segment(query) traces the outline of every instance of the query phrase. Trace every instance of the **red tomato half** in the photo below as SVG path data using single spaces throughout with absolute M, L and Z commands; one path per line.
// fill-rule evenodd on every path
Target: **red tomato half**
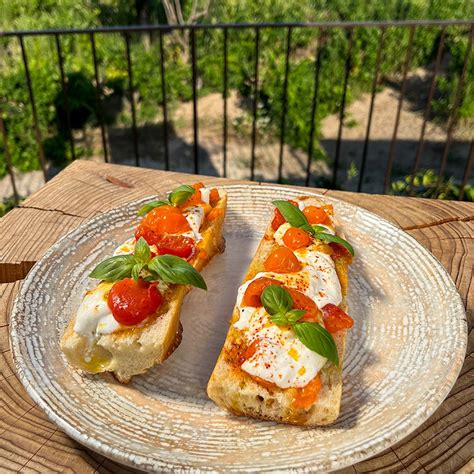
M 352 327 L 354 323 L 353 319 L 337 306 L 333 304 L 326 304 L 322 309 L 323 317 L 326 329 L 331 333 L 334 333 L 344 329 L 348 329 Z
M 156 243 L 157 250 L 160 255 L 168 254 L 177 256 L 182 258 L 187 259 L 193 255 L 195 246 L 195 241 L 191 238 L 185 236 L 179 235 L 170 235 L 165 237 L 164 237 Z
M 126 278 L 115 283 L 110 290 L 108 297 L 108 305 L 115 319 L 121 324 L 130 326 L 138 324 L 152 314 L 156 312 L 163 302 L 163 298 L 155 283 L 148 283 L 142 280 L 136 281 L 131 278 Z

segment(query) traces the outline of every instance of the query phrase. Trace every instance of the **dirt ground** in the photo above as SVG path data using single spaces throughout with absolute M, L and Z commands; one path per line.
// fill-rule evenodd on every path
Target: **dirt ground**
M 376 95 L 372 120 L 362 191 L 374 193 L 382 191 L 399 98 L 400 82 L 395 80 L 386 83 Z M 429 70 L 420 69 L 410 73 L 400 119 L 395 149 L 392 179 L 400 178 L 412 171 L 421 133 L 424 112 L 431 76 Z M 371 94 L 365 94 L 347 107 L 340 152 L 337 186 L 347 190 L 355 190 L 357 185 L 357 169 L 359 169 L 364 146 Z M 198 100 L 199 127 L 199 173 L 211 175 L 223 175 L 223 100 L 221 94 L 211 94 Z M 236 93 L 232 92 L 228 100 L 227 177 L 241 179 L 250 177 L 251 146 L 249 116 L 244 110 Z M 170 168 L 177 171 L 194 172 L 193 150 L 192 103 L 183 103 L 173 112 L 169 132 Z M 158 116 L 156 122 L 138 127 L 140 166 L 164 169 L 163 128 L 161 120 Z M 329 160 L 313 160 L 311 184 L 320 185 L 332 177 L 332 163 L 335 153 L 339 122 L 339 114 L 333 114 L 322 121 L 320 143 Z M 277 177 L 280 148 L 278 139 L 270 140 L 259 132 L 257 138 L 255 180 L 276 181 Z M 449 152 L 446 174 L 461 180 L 469 149 L 469 145 L 474 135 L 472 124 L 457 127 Z M 446 139 L 446 126 L 428 120 L 425 132 L 425 138 L 420 168 L 439 169 Z M 132 130 L 127 127 L 112 126 L 107 129 L 109 153 L 112 162 L 131 165 L 135 163 L 133 151 Z M 306 176 L 307 150 L 297 150 L 285 145 L 283 149 L 283 174 L 285 183 L 303 184 Z M 41 172 L 17 173 L 17 184 L 20 195 L 27 196 L 43 185 Z M 86 141 L 89 147 L 96 151 L 91 159 L 102 160 L 100 130 L 91 130 L 83 138 L 82 133 L 75 137 L 78 143 Z M 8 176 L 0 180 L 0 198 L 13 194 Z M 240 122 L 245 126 L 235 127 Z

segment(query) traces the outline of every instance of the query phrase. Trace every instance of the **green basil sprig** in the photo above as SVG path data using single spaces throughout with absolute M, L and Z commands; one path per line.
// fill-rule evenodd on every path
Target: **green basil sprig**
M 168 283 L 188 285 L 207 290 L 206 284 L 203 278 L 197 270 L 187 262 L 177 256 L 169 255 L 162 255 L 151 258 L 151 251 L 146 241 L 142 237 L 136 243 L 135 250 L 133 255 L 119 255 L 108 258 L 102 262 L 90 273 L 89 277 L 111 282 L 115 282 L 127 278 L 133 278 L 137 281 L 141 277 L 147 281 L 162 281 Z
M 307 347 L 311 350 L 326 358 L 338 366 L 339 362 L 337 348 L 334 340 L 332 336 L 323 326 L 318 323 L 299 321 L 306 312 L 303 310 L 292 309 L 293 305 L 293 300 L 289 292 L 284 288 L 277 285 L 270 285 L 262 291 L 261 301 L 266 311 L 271 315 L 270 320 L 280 326 L 290 326 L 294 331 L 298 339 Z
M 168 194 L 168 200 L 163 200 L 151 201 L 142 206 L 138 212 L 138 217 L 146 214 L 156 207 L 160 207 L 164 205 L 168 205 L 179 206 L 185 202 L 195 193 L 196 189 L 191 186 L 187 185 L 181 185 Z
M 327 233 L 325 227 L 317 225 L 310 225 L 304 213 L 297 207 L 285 200 L 276 200 L 272 202 L 279 210 L 287 222 L 293 227 L 301 228 L 316 238 L 328 242 L 338 243 L 348 250 L 351 255 L 354 256 L 354 249 L 350 243 L 340 237 Z

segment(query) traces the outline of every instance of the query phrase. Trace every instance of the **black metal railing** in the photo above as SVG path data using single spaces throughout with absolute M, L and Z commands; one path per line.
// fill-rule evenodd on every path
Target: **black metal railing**
M 300 27 L 314 29 L 318 44 L 314 58 L 314 69 L 313 88 L 309 97 L 311 112 L 309 118 L 309 138 L 304 183 L 309 186 L 311 181 L 318 98 L 320 88 L 321 50 L 318 45 L 325 31 L 341 29 L 346 31 L 348 44 L 345 59 L 342 94 L 340 99 L 339 122 L 332 169 L 332 187 L 336 186 L 341 158 L 348 86 L 351 69 L 354 32 L 359 28 L 376 28 L 380 33 L 370 93 L 370 100 L 357 184 L 357 192 L 362 190 L 370 148 L 370 141 L 374 104 L 381 73 L 380 69 L 387 29 L 393 27 L 409 29 L 408 47 L 405 51 L 399 98 L 385 166 L 383 189 L 387 192 L 390 186 L 395 157 L 401 114 L 407 86 L 407 79 L 414 51 L 414 36 L 418 27 L 439 27 L 440 35 L 428 96 L 424 110 L 421 130 L 413 162 L 413 175 L 419 170 L 425 143 L 426 126 L 432 111 L 432 105 L 442 58 L 446 32 L 449 27 L 463 28 L 469 37 L 468 45 L 447 123 L 446 139 L 440 159 L 439 176 L 444 176 L 455 125 L 472 50 L 474 20 L 418 20 L 414 21 L 288 23 L 185 25 L 146 25 L 76 29 L 60 29 L 0 32 L 0 38 L 12 37 L 17 38 L 21 53 L 32 116 L 33 131 L 37 145 L 40 165 L 46 180 L 47 176 L 47 166 L 30 70 L 28 53 L 23 38 L 34 36 L 54 36 L 61 85 L 65 103 L 67 134 L 72 159 L 76 158 L 75 145 L 69 110 L 67 85 L 61 39 L 67 35 L 88 35 L 91 49 L 96 97 L 96 112 L 100 129 L 104 162 L 110 162 L 110 156 L 107 144 L 106 125 L 102 108 L 96 35 L 118 33 L 123 35 L 125 46 L 134 159 L 136 165 L 140 167 L 139 139 L 134 91 L 135 87 L 130 46 L 130 34 L 155 32 L 158 36 L 162 101 L 164 168 L 170 170 L 170 122 L 168 108 L 164 35 L 177 30 L 188 30 L 190 35 L 190 67 L 192 86 L 193 135 L 193 172 L 200 173 L 199 152 L 198 84 L 196 41 L 196 34 L 203 30 L 221 30 L 223 34 L 222 94 L 223 100 L 223 134 L 222 138 L 223 164 L 222 176 L 227 176 L 228 166 L 228 97 L 229 93 L 228 34 L 230 30 L 243 29 L 254 32 L 254 53 L 252 101 L 251 114 L 252 118 L 249 178 L 255 179 L 257 128 L 261 34 L 262 29 L 282 29 L 286 31 L 281 97 L 282 111 L 279 129 L 279 150 L 277 163 L 279 183 L 283 181 L 284 146 L 286 142 L 288 89 L 290 58 L 293 32 Z M 18 199 L 18 194 L 7 139 L 8 131 L 0 112 L 0 129 L 3 140 L 4 156 L 7 170 L 11 178 L 14 195 Z M 471 140 L 462 178 L 460 200 L 463 196 L 463 190 L 470 178 L 474 159 L 473 144 Z

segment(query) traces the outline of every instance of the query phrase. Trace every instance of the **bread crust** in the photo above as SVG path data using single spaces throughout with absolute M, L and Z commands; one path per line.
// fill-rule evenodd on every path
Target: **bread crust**
M 236 305 L 230 322 L 230 327 L 222 349 L 208 383 L 207 390 L 208 396 L 219 406 L 238 416 L 249 416 L 254 418 L 310 427 L 331 424 L 336 420 L 339 414 L 342 389 L 342 365 L 345 347 L 346 331 L 340 331 L 333 335 L 336 343 L 340 362 L 339 368 L 328 363 L 320 372 L 322 386 L 318 399 L 309 409 L 295 408 L 291 405 L 295 393 L 290 389 L 283 389 L 276 387 L 267 387 L 257 382 L 250 376 L 236 365 L 232 355 L 233 348 L 240 343 L 241 333 L 232 326 L 239 318 L 239 312 Z M 275 245 L 273 237 L 274 232 L 270 224 L 261 241 L 243 282 L 253 278 L 257 273 L 264 271 L 263 264 Z M 347 279 L 348 267 L 347 262 L 338 261 L 336 269 L 342 290 L 343 301 L 340 306 L 343 310 L 347 310 L 346 299 L 348 283 Z M 326 203 L 314 198 L 305 199 L 306 204 L 321 206 Z M 323 243 L 322 249 L 330 247 Z
M 75 316 L 70 321 L 60 342 L 60 346 L 71 365 L 88 373 L 112 372 L 116 379 L 122 383 L 128 383 L 132 376 L 141 374 L 156 364 L 161 363 L 174 352 L 181 342 L 182 327 L 179 318 L 184 297 L 192 288 L 188 285 L 173 285 L 170 291 L 166 296 L 166 304 L 161 307 L 159 312 L 146 320 L 145 324 L 128 328 L 122 331 L 100 336 L 95 343 L 90 354 L 90 362 L 85 361 L 85 356 L 90 349 L 87 338 L 74 332 Z M 220 199 L 214 208 L 221 210 L 212 222 L 206 221 L 201 229 L 203 240 L 199 242 L 197 255 L 191 263 L 200 272 L 214 256 L 224 251 L 225 244 L 222 231 L 227 203 L 227 194 L 222 191 Z

